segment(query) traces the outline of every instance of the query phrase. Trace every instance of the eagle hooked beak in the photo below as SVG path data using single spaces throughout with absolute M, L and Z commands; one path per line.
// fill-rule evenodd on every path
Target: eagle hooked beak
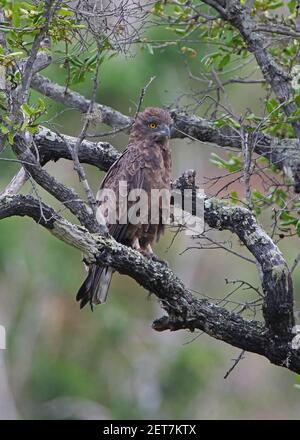
M 159 135 L 162 137 L 170 138 L 170 130 L 169 126 L 165 125 L 163 125 L 161 129 L 159 131 Z

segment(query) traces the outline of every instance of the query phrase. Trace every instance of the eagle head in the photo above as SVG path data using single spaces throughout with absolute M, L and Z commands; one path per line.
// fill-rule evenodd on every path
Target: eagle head
M 166 142 L 170 137 L 171 131 L 171 127 L 173 123 L 170 114 L 166 110 L 159 108 L 149 107 L 145 111 L 138 113 L 135 121 L 133 125 L 132 132 L 135 138 L 139 138 L 148 139 L 155 142 Z

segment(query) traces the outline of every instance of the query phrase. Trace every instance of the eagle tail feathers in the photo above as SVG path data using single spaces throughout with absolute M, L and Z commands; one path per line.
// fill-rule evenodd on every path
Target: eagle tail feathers
M 81 286 L 76 296 L 76 300 L 80 302 L 80 308 L 82 308 L 88 303 L 92 305 L 102 304 L 106 301 L 109 287 L 113 271 L 112 267 L 94 265 L 94 264 L 89 267 L 89 271 L 87 277 Z

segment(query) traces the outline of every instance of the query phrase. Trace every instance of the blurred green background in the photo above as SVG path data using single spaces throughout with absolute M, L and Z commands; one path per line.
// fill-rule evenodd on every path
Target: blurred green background
M 294 386 L 298 379 L 292 373 L 271 365 L 267 360 L 248 353 L 225 381 L 223 377 L 239 354 L 239 350 L 201 334 L 184 332 L 156 333 L 151 328 L 152 320 L 162 315 L 158 302 L 128 277 L 114 275 L 107 304 L 91 312 L 88 307 L 81 311 L 75 301 L 75 294 L 85 275 L 80 253 L 58 241 L 29 219 L 12 218 L 0 222 L 0 322 L 7 329 L 7 349 L 0 352 L 0 418 L 60 418 L 83 419 L 89 418 L 218 419 L 300 418 L 300 391 Z M 183 58 L 175 47 L 153 55 L 138 49 L 135 54 L 117 57 L 104 64 L 101 70 L 97 100 L 133 116 L 141 89 L 152 76 L 157 76 L 147 93 L 144 105 L 164 106 L 174 102 L 183 93 L 193 93 Z M 222 298 L 231 288 L 226 285 L 225 279 L 243 279 L 257 286 L 258 281 L 255 267 L 222 250 L 193 250 L 181 254 L 192 241 L 182 233 L 170 247 L 174 232 L 168 230 L 156 249 L 157 253 L 169 261 L 170 265 L 189 287 L 214 298 Z M 174 178 L 187 168 L 196 168 L 199 183 L 218 172 L 209 161 L 210 153 L 218 149 L 202 143 L 174 139 L 172 146 Z M 79 133 L 83 120 L 79 114 L 47 99 L 47 120 L 64 133 L 75 135 Z M 230 95 L 237 111 L 245 108 L 245 99 L 248 107 L 259 108 L 260 90 L 257 85 L 250 85 L 243 95 L 237 86 L 230 88 Z M 47 165 L 47 169 L 65 183 L 82 192 L 71 163 L 61 162 Z M 18 164 L 0 162 L 0 191 L 18 169 Z M 298 253 L 299 241 L 295 239 L 283 245 L 289 264 Z M 96 191 L 103 174 L 91 167 L 86 167 L 92 188 Z M 56 63 L 44 73 L 63 85 L 62 71 Z M 121 150 L 126 146 L 127 136 L 123 134 L 109 140 Z M 92 83 L 87 81 L 77 89 L 89 96 Z M 190 61 L 196 73 L 200 64 L 201 52 L 196 59 Z M 298 268 L 295 272 L 296 302 L 300 280 Z M 39 188 L 39 193 L 54 206 L 59 206 Z M 221 240 L 233 239 L 229 234 L 214 234 Z M 245 290 L 239 299 L 244 300 L 250 294 Z M 32 190 L 29 182 L 23 192 Z

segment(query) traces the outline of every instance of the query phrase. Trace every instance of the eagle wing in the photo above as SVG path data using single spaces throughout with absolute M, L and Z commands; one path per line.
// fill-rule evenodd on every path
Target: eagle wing
M 128 193 L 132 188 L 142 188 L 145 176 L 143 169 L 144 165 L 141 152 L 137 144 L 127 148 L 117 161 L 111 166 L 100 186 L 100 190 L 106 188 L 112 190 L 118 195 L 120 181 L 126 181 Z M 89 302 L 93 304 L 105 303 L 113 270 L 109 267 L 92 264 L 89 268 L 88 276 L 78 291 L 76 298 L 80 303 L 81 308 Z M 117 241 L 126 243 L 127 236 L 130 235 L 130 239 L 136 233 L 137 227 L 130 224 L 121 224 L 117 222 L 115 223 L 107 224 L 109 232 Z M 97 211 L 97 217 L 105 220 L 105 212 L 110 209 L 115 209 L 115 204 L 108 199 L 103 202 L 99 191 L 97 195 L 98 204 Z
M 143 160 L 141 151 L 138 143 L 134 146 L 132 145 L 128 147 L 114 164 L 110 168 L 101 184 L 100 189 L 109 189 L 113 190 L 115 194 L 119 194 L 119 181 L 127 181 L 127 189 L 129 193 L 131 189 L 139 189 L 143 188 L 145 176 L 144 170 L 145 166 L 145 161 Z M 117 241 L 122 242 L 126 237 L 126 233 L 131 225 L 117 223 L 111 224 L 107 224 L 110 233 Z M 101 212 L 104 216 L 105 211 L 116 208 L 108 199 L 106 202 L 100 204 L 98 208 Z

